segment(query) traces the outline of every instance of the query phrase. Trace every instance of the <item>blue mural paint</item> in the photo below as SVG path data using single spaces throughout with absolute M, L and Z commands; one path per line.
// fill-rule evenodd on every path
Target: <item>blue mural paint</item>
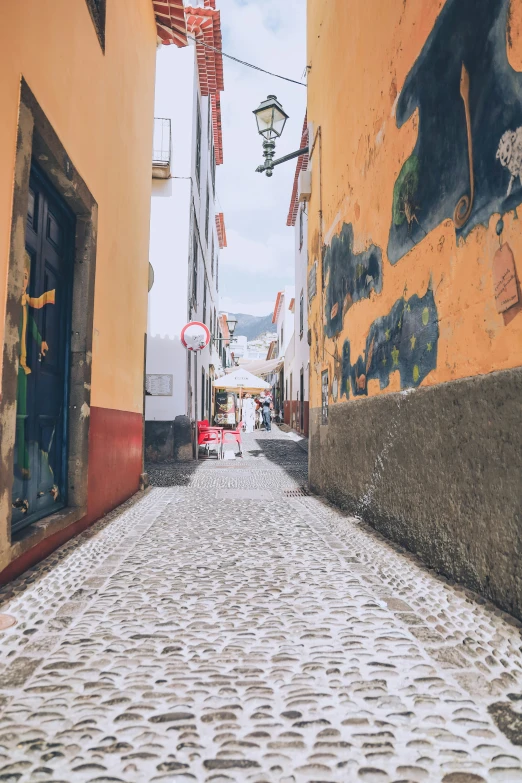
M 466 236 L 478 223 L 487 223 L 493 213 L 503 213 L 513 209 L 522 202 L 522 75 L 516 72 L 508 62 L 506 36 L 510 0 L 447 0 L 422 51 L 408 75 L 397 104 L 396 119 L 399 128 L 410 119 L 415 110 L 419 109 L 419 126 L 417 142 L 412 154 L 405 162 L 395 184 L 388 253 L 391 263 L 396 263 L 435 227 L 448 218 L 454 219 L 457 238 Z
M 325 333 L 329 338 L 341 333 L 344 315 L 352 304 L 364 298 L 368 298 L 372 289 L 379 293 L 382 289 L 382 254 L 381 249 L 374 245 L 360 254 L 354 253 L 353 248 L 353 225 L 344 223 L 339 235 L 333 237 L 331 244 L 324 251 L 324 263 L 325 277 L 327 281 L 326 296 L 326 318 Z
M 436 366 L 439 330 L 438 329 L 438 315 L 432 290 L 430 287 L 423 297 L 414 295 L 407 300 L 403 298 L 396 301 L 388 315 L 379 318 L 372 323 L 367 339 L 364 357 L 360 355 L 352 365 L 350 358 L 350 344 L 348 340 L 344 342 L 342 354 L 342 368 L 341 395 L 349 397 L 350 385 L 353 395 L 367 395 L 368 380 L 378 378 L 382 390 L 389 385 L 391 371 L 399 371 L 401 388 L 416 388 Z

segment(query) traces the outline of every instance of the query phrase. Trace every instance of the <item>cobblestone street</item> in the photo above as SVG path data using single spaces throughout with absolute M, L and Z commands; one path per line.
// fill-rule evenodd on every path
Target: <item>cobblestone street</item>
M 63 783 L 229 781 L 262 783 L 443 781 L 449 783 L 522 780 L 522 660 L 520 626 L 489 606 L 438 578 L 356 521 L 306 492 L 307 454 L 298 444 L 278 430 L 246 436 L 243 460 L 164 466 L 151 470 L 153 489 L 122 507 L 0 592 L 0 612 L 16 618 L 16 624 L 0 633 L 0 781 Z

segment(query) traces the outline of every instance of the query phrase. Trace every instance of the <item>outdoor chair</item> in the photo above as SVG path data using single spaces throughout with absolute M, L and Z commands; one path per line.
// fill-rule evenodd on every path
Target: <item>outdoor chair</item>
M 211 447 L 215 447 L 217 459 L 220 459 L 222 455 L 222 446 L 223 440 L 222 436 L 223 432 L 222 428 L 209 426 L 208 421 L 209 420 L 197 421 L 197 442 L 198 452 L 201 446 L 206 450 L 208 458 L 210 454 Z
M 239 427 L 235 430 L 222 430 L 222 448 L 228 443 L 237 443 L 239 447 L 239 456 L 242 456 L 241 435 L 241 431 Z

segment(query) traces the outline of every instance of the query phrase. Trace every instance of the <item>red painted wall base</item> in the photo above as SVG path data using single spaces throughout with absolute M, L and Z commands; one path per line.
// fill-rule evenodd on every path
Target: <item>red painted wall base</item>
M 142 471 L 142 444 L 143 422 L 141 414 L 102 408 L 92 407 L 89 434 L 88 495 L 88 507 L 86 516 L 51 536 L 41 541 L 7 566 L 0 574 L 0 585 L 5 584 L 14 579 L 26 570 L 45 558 L 60 546 L 86 529 L 95 521 L 133 495 L 139 488 L 140 475 Z
M 114 508 L 137 491 L 142 470 L 142 452 L 143 420 L 141 414 L 109 409 L 92 407 L 91 415 L 89 442 L 88 518 L 93 521 Z
M 305 436 L 308 437 L 309 427 L 309 402 L 304 400 L 303 423 L 304 425 L 302 431 L 300 425 L 300 403 L 295 400 L 290 401 L 287 399 L 284 403 L 284 423 L 291 427 Z

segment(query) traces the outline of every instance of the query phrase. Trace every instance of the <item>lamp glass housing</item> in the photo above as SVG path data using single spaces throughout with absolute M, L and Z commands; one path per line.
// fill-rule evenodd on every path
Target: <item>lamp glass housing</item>
M 266 139 L 279 138 L 282 133 L 288 116 L 282 106 L 274 95 L 269 95 L 265 101 L 262 101 L 258 108 L 253 112 L 256 118 L 258 133 Z
M 227 319 L 226 323 L 229 329 L 230 335 L 232 336 L 234 332 L 238 322 L 236 318 Z

